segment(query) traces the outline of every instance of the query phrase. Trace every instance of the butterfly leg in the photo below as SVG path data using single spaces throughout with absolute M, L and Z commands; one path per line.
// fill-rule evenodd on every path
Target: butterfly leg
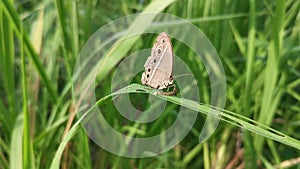
M 176 86 L 177 85 L 173 84 L 167 87 L 167 91 L 165 92 L 161 92 L 159 93 L 167 96 L 173 96 L 177 94 L 177 91 Z M 171 89 L 173 86 L 173 91 L 169 91 L 170 87 Z
M 171 97 L 173 95 L 176 95 L 178 91 L 177 92 L 176 86 L 177 85 L 173 84 L 172 85 L 168 87 L 168 93 L 170 93 Z M 171 89 L 173 86 L 173 90 L 169 92 L 170 87 Z

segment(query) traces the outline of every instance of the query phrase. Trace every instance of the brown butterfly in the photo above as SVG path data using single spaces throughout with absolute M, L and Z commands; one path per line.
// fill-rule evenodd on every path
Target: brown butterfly
M 163 32 L 159 34 L 159 35 L 156 39 L 156 41 L 153 46 L 151 54 L 144 65 L 145 69 L 145 71 L 142 75 L 142 79 L 141 80 L 142 84 L 149 86 L 156 89 L 163 89 L 168 88 L 173 86 L 174 90 L 171 92 L 160 92 L 160 94 L 169 95 L 175 95 L 176 93 L 176 89 L 174 84 L 173 83 L 174 79 L 173 78 L 173 64 L 174 62 L 173 49 L 171 41 L 167 33 Z

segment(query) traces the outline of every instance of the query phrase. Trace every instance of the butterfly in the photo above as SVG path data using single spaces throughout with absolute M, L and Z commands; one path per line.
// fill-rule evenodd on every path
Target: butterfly
M 174 83 L 173 85 L 174 80 L 173 75 L 173 68 L 174 60 L 173 49 L 171 41 L 167 33 L 163 32 L 159 34 L 159 35 L 156 39 L 151 52 L 151 56 L 148 57 L 147 60 L 144 65 L 145 70 L 142 75 L 142 79 L 141 80 L 142 84 L 149 86 L 155 89 L 163 89 L 168 88 L 173 86 L 174 90 L 170 92 L 160 92 L 160 94 L 169 95 L 175 95 L 176 93 L 176 89 Z

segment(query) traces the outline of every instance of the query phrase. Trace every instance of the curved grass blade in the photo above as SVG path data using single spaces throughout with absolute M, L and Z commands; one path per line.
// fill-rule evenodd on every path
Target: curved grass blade
M 147 93 L 153 95 L 170 102 L 189 108 L 198 112 L 203 113 L 207 115 L 211 115 L 222 120 L 262 136 L 295 148 L 300 150 L 300 141 L 290 137 L 286 135 L 264 125 L 260 124 L 255 121 L 235 113 L 229 111 L 223 110 L 213 107 L 209 105 L 198 103 L 192 100 L 181 98 L 174 96 L 156 95 L 157 90 L 154 90 L 148 87 L 143 86 L 139 84 L 132 84 L 125 87 L 100 99 L 83 115 L 78 120 L 70 130 L 70 131 L 62 141 L 56 153 L 51 166 L 51 169 L 55 169 L 59 168 L 59 164 L 61 156 L 65 147 L 68 142 L 76 133 L 81 121 L 85 118 L 88 113 L 96 106 L 100 106 L 112 100 L 116 96 L 127 93 Z

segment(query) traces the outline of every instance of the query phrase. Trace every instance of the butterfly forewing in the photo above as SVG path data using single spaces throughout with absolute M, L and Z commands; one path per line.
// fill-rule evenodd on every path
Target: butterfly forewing
M 158 89 L 162 89 L 166 88 L 170 85 L 173 84 L 173 79 L 172 75 L 173 71 L 173 49 L 169 36 L 164 32 L 163 31 L 156 39 L 156 41 L 152 49 L 151 56 L 149 56 L 144 66 L 145 67 L 145 71 L 142 76 L 142 83 L 151 87 Z

